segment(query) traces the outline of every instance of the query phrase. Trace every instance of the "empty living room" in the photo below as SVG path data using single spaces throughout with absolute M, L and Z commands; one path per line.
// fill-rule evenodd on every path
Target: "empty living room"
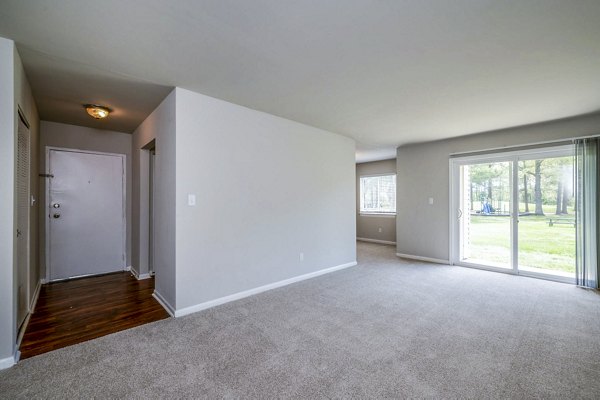
M 598 399 L 600 390 L 600 0 L 177 0 L 0 0 L 0 306 L 0 399 L 66 398 L 148 399 L 399 398 Z

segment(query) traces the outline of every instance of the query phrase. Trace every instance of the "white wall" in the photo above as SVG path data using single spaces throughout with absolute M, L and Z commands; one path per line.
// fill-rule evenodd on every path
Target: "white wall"
M 454 153 L 529 144 L 588 135 L 600 134 L 600 113 L 574 118 L 467 136 L 446 140 L 399 147 L 397 151 L 397 201 L 398 205 L 397 222 L 397 253 L 448 260 L 449 252 L 449 154 Z M 429 206 L 428 197 L 434 197 L 434 206 Z
M 126 155 L 126 249 L 127 265 L 131 265 L 131 198 L 132 184 L 131 161 L 131 134 L 100 129 L 96 129 L 47 121 L 41 121 L 40 145 L 39 158 L 40 172 L 44 171 L 46 166 L 46 146 L 121 154 Z M 39 219 L 39 236 L 40 272 L 42 277 L 46 276 L 45 238 L 47 218 L 43 211 Z M 39 204 L 44 208 L 45 202 L 47 179 L 39 178 L 40 182 Z
M 13 41 L 0 37 L 0 140 L 1 144 L 0 149 L 0 201 L 2 205 L 0 209 L 0 369 L 12 365 L 16 349 L 17 332 L 16 321 L 17 300 L 16 295 L 16 243 L 15 239 L 16 225 L 15 183 L 16 139 L 18 128 L 18 108 L 20 107 L 30 124 L 31 166 L 31 191 L 35 196 L 38 192 L 37 169 L 36 157 L 39 132 L 39 120 L 36 106 L 19 56 Z M 30 230 L 30 269 L 31 301 L 37 278 L 37 261 L 35 248 L 37 233 L 37 225 L 34 218 L 37 214 L 37 204 L 31 207 Z
M 14 231 L 15 227 L 14 187 L 15 157 L 15 132 L 14 128 L 16 120 L 14 110 L 14 58 L 13 51 L 14 45 L 12 41 L 0 38 L 0 89 L 0 140 L 2 144 L 0 148 L 0 180 L 2 187 L 0 191 L 0 201 L 3 205 L 0 209 L 0 367 L 6 367 L 7 359 L 13 357 L 15 342 L 16 342 L 15 315 L 16 300 L 15 295 L 15 278 L 16 274 L 13 259 L 15 251 Z
M 254 288 L 301 275 L 356 261 L 355 180 L 355 142 L 348 138 L 189 91 L 177 88 L 176 193 L 176 221 L 177 295 L 176 306 L 178 310 Z M 194 208 L 187 205 L 187 194 L 197 195 L 197 204 Z M 300 252 L 304 252 L 304 261 L 299 260 Z
M 363 239 L 368 239 L 396 243 L 396 217 L 385 215 L 360 215 L 360 176 L 388 174 L 396 174 L 396 159 L 386 160 L 362 163 L 356 165 L 356 197 L 357 231 L 357 237 Z
M 172 307 L 176 305 L 175 286 L 176 265 L 175 252 L 175 184 L 176 180 L 175 176 L 176 94 L 174 89 L 134 132 L 132 138 L 133 203 L 132 224 L 132 246 L 133 250 L 132 267 L 141 274 L 148 273 L 148 218 L 149 210 L 148 199 L 141 195 L 143 191 L 148 191 L 148 174 L 147 153 L 143 149 L 150 141 L 155 140 L 156 149 L 155 168 L 155 194 L 154 213 L 156 230 L 154 251 L 155 289 L 159 296 Z

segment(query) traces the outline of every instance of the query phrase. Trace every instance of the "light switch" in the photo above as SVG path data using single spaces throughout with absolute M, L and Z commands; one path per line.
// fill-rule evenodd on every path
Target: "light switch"
M 194 194 L 188 194 L 188 206 L 195 206 L 196 204 L 196 195 Z
M 434 200 L 433 197 L 429 197 L 428 202 L 429 205 L 433 205 L 434 204 Z

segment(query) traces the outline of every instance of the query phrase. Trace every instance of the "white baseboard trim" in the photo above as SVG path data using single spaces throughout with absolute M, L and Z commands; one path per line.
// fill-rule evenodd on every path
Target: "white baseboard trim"
M 13 355 L 13 356 L 2 359 L 0 359 L 0 370 L 9 368 L 15 365 L 16 363 L 16 358 L 14 358 L 19 356 L 17 354 Z
M 366 242 L 381 244 L 392 245 L 396 245 L 396 242 L 382 240 L 366 238 L 357 237 L 356 240 Z
M 131 272 L 134 277 L 138 280 L 142 280 L 151 278 L 151 275 L 148 273 L 143 274 L 139 274 L 139 272 L 131 266 L 129 266 L 128 265 L 127 270 Z
M 357 265 L 356 261 L 351 262 L 332 267 L 306 274 L 283 280 L 237 293 L 219 298 L 195 305 L 183 308 L 175 311 L 175 317 L 180 317 L 214 307 L 223 304 L 274 289 L 329 273 L 337 271 Z
M 31 317 L 35 309 L 39 296 L 44 279 L 39 279 L 38 283 L 34 292 L 33 297 L 30 303 L 28 312 L 26 317 L 24 321 L 19 330 L 18 335 L 16 346 L 19 348 Z M 17 362 L 21 352 L 17 351 L 17 355 L 15 359 Z
M 152 295 L 158 302 L 171 316 L 171 317 L 175 317 L 175 311 L 173 307 L 168 303 L 160 293 L 155 290 L 154 291 Z
M 32 314 L 32 312 L 28 312 L 21 326 L 19 327 L 18 332 L 16 347 L 19 348 L 22 342 L 23 337 L 26 330 Z
M 35 310 L 41 289 L 41 286 L 44 284 L 43 279 L 40 279 L 40 280 L 37 285 L 31 302 L 30 305 L 30 311 L 32 314 Z
M 396 256 L 402 258 L 415 260 L 433 263 L 441 264 L 450 265 L 449 260 L 440 259 L 427 257 L 412 255 L 400 253 L 396 253 Z

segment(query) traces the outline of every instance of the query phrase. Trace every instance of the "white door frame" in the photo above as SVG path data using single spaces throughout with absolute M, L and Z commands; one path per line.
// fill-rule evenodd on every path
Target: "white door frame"
M 150 189 L 148 194 L 149 198 L 150 212 L 148 217 L 149 219 L 149 238 L 148 242 L 149 246 L 149 254 L 148 273 L 151 277 L 155 275 L 155 236 L 155 226 L 156 190 L 156 146 L 148 150 L 149 160 L 149 181 Z
M 121 158 L 122 168 L 122 217 L 123 249 L 124 271 L 128 270 L 126 259 L 127 248 L 126 243 L 127 239 L 126 234 L 126 154 L 103 152 L 66 148 L 51 146 L 46 146 L 45 153 L 46 158 L 45 165 L 46 174 L 50 174 L 50 151 L 61 151 L 79 153 L 114 156 Z M 45 242 L 46 278 L 46 282 L 51 282 L 50 277 L 50 272 L 51 268 L 50 261 L 50 225 L 48 221 L 51 212 L 50 203 L 50 181 L 47 180 L 45 187 L 45 204 L 44 208 L 45 212 Z M 53 179 L 51 177 L 46 177 L 46 179 Z
M 518 170 L 517 166 L 519 161 L 564 156 L 568 153 L 574 154 L 574 145 L 560 145 L 535 149 L 509 151 L 484 154 L 459 156 L 450 158 L 449 163 L 450 186 L 449 191 L 449 227 L 450 235 L 449 246 L 450 264 L 460 266 L 510 274 L 575 284 L 575 278 L 563 277 L 549 274 L 519 270 L 518 265 L 518 231 L 519 213 L 518 190 L 515 190 L 515 185 L 518 185 Z M 480 162 L 484 163 L 491 162 L 509 162 L 511 167 L 510 185 L 511 189 L 511 268 L 502 268 L 473 263 L 459 261 L 460 249 L 460 226 L 458 222 L 461 217 L 459 213 L 460 191 L 460 166 Z

